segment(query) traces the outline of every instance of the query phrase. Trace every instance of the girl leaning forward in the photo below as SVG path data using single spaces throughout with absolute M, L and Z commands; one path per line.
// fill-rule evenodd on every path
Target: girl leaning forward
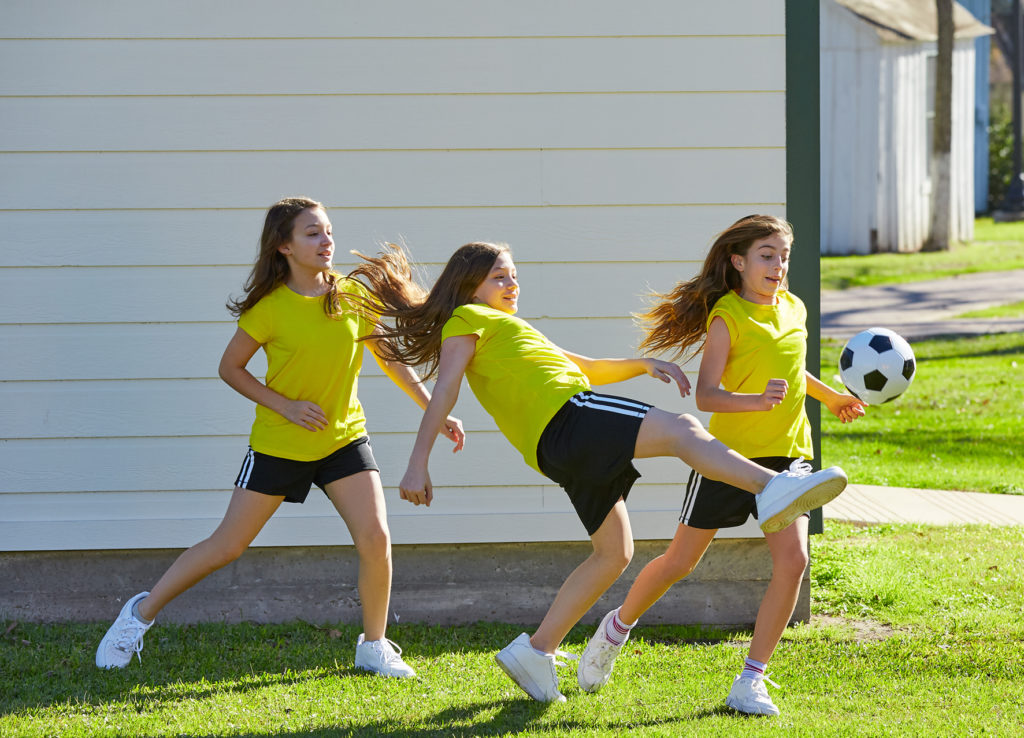
M 364 630 L 356 642 L 355 666 L 388 676 L 405 677 L 415 675 L 385 635 L 392 575 L 389 533 L 379 472 L 366 437 L 365 418 L 356 393 L 364 349 L 359 339 L 376 331 L 376 317 L 349 304 L 352 296 L 366 296 L 361 284 L 332 272 L 334 245 L 331 223 L 321 203 L 297 196 L 279 201 L 267 211 L 258 256 L 240 300 L 228 302 L 230 311 L 240 319 L 222 357 L 218 373 L 227 384 L 257 405 L 248 448 L 223 520 L 211 536 L 183 552 L 150 590 L 130 597 L 98 646 L 95 663 L 102 668 L 124 668 L 143 647 L 143 636 L 165 604 L 213 572 L 239 557 L 283 502 L 302 503 L 313 484 L 323 490 L 349 528 L 359 559 L 358 587 Z M 404 365 L 380 358 L 375 338 L 366 341 L 385 373 L 423 409 L 431 398 L 414 371 Z M 434 428 L 462 447 L 464 436 L 460 421 L 443 416 Z M 261 347 L 266 352 L 268 368 L 266 385 L 249 372 L 246 365 Z
M 434 392 L 421 423 L 406 472 L 400 484 L 401 497 L 415 504 L 430 504 L 434 494 L 427 464 L 437 427 L 455 406 L 463 375 L 479 401 L 527 463 L 564 488 L 593 542 L 593 553 L 569 575 L 533 636 L 523 633 L 495 656 L 500 666 L 528 695 L 539 701 L 563 701 L 555 668 L 557 648 L 568 632 L 626 568 L 634 550 L 625 500 L 638 475 L 632 459 L 671 455 L 682 459 L 704 476 L 721 479 L 756 497 L 763 526 L 772 530 L 788 526 L 795 518 L 841 493 L 847 478 L 838 468 L 810 474 L 802 470 L 777 472 L 753 463 L 714 439 L 693 417 L 667 412 L 638 401 L 593 393 L 590 385 L 613 383 L 643 374 L 677 384 L 682 395 L 689 394 L 689 382 L 676 364 L 654 359 L 593 359 L 563 350 L 517 316 L 519 289 L 516 269 L 507 246 L 475 242 L 458 248 L 429 293 L 414 284 L 404 253 L 395 248 L 369 259 L 349 276 L 365 278 L 377 303 L 373 308 L 394 323 L 379 333 L 378 342 L 385 357 L 424 367 L 425 376 L 437 376 Z

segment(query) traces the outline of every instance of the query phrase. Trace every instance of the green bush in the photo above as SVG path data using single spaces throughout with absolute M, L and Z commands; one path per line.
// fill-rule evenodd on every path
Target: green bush
M 989 142 L 988 207 L 989 212 L 998 208 L 1005 197 L 1011 180 L 1014 175 L 1013 154 L 1013 131 L 1011 106 L 1005 103 L 993 101 L 990 110 L 990 119 L 988 128 Z

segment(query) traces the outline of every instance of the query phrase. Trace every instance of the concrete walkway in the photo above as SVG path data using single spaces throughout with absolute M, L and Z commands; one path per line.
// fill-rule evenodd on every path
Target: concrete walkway
M 821 336 L 847 339 L 859 331 L 876 326 L 886 327 L 897 332 L 909 340 L 939 335 L 965 335 L 1024 331 L 1024 319 L 953 319 L 958 314 L 1024 300 L 1024 269 L 963 275 L 943 279 L 872 287 L 860 287 L 843 290 L 821 290 Z
M 919 523 L 941 525 L 951 525 L 975 523 L 1004 526 L 1011 525 L 1024 525 L 1024 496 L 969 492 L 926 490 L 855 484 L 850 484 L 840 496 L 824 507 L 824 519 L 867 524 L 887 523 Z
M 847 339 L 857 332 L 873 326 L 888 327 L 910 340 L 940 335 L 975 335 L 1005 332 L 1024 332 L 1024 319 L 1002 319 L 966 320 L 953 318 L 962 313 L 1024 300 L 1024 270 L 969 274 L 938 280 L 821 292 L 821 336 Z M 824 518 L 860 523 L 913 522 L 932 524 L 961 524 L 1024 525 L 1024 496 L 951 491 L 926 490 L 851 484 L 842 495 L 824 508 Z

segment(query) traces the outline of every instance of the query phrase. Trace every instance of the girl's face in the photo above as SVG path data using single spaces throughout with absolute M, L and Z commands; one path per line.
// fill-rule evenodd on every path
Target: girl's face
M 332 268 L 334 245 L 331 224 L 325 211 L 320 208 L 307 208 L 296 216 L 289 241 L 278 247 L 279 252 L 285 255 L 292 270 L 299 269 L 311 272 L 324 272 Z
M 791 245 L 789 238 L 777 234 L 753 241 L 745 256 L 731 255 L 732 265 L 740 273 L 742 285 L 739 296 L 751 302 L 768 305 L 775 304 L 777 293 L 783 284 L 788 273 Z
M 500 252 L 486 278 L 477 288 L 473 295 L 474 302 L 485 304 L 500 311 L 510 314 L 516 314 L 519 290 L 515 267 L 509 252 Z

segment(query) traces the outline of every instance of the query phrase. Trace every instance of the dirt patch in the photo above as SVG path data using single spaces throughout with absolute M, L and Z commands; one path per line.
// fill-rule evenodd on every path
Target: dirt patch
M 896 635 L 900 630 L 888 625 L 874 621 L 861 620 L 827 615 L 815 615 L 807 627 L 826 627 L 830 626 L 853 631 L 854 638 L 859 642 L 873 642 L 886 640 Z

